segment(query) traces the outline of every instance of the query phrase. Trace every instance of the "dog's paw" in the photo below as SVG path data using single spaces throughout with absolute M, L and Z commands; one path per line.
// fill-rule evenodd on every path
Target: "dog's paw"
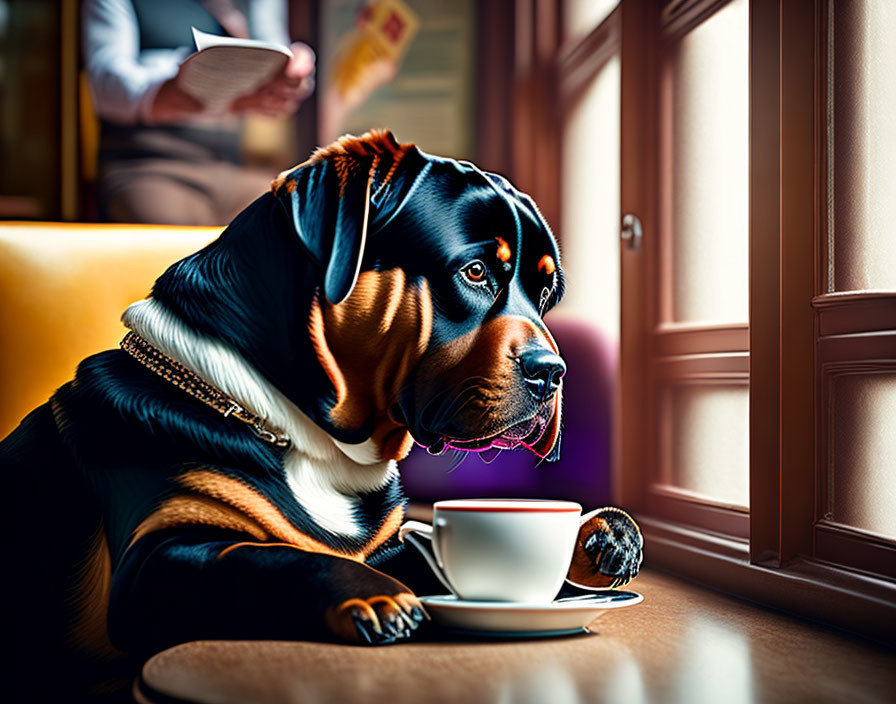
M 407 590 L 396 593 L 350 598 L 328 609 L 326 616 L 326 622 L 333 634 L 344 641 L 375 645 L 389 644 L 399 640 L 409 638 L 413 632 L 428 616 L 416 596 Z
M 582 586 L 596 588 L 615 588 L 627 584 L 638 574 L 642 558 L 643 538 L 637 525 L 629 515 L 620 509 L 610 507 L 599 510 L 581 524 L 568 577 L 570 581 Z

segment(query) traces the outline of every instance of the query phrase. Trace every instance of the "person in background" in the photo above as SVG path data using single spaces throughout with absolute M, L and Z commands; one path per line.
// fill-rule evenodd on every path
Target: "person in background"
M 315 54 L 306 44 L 288 42 L 286 0 L 86 0 L 82 10 L 83 46 L 86 70 L 96 113 L 101 123 L 98 184 L 100 216 L 107 221 L 194 225 L 224 225 L 268 188 L 275 172 L 241 163 L 241 115 L 252 111 L 271 116 L 291 116 L 314 88 Z M 180 64 L 193 50 L 192 27 L 215 34 L 257 39 L 289 45 L 294 55 L 279 75 L 253 93 L 233 101 L 227 116 L 203 116 L 203 106 L 176 85 Z

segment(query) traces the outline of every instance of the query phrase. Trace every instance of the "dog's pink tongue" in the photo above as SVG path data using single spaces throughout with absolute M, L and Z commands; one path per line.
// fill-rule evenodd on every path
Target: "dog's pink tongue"
M 496 438 L 492 441 L 491 448 L 500 450 L 507 449 L 512 449 L 519 445 L 519 440 L 506 433 Z

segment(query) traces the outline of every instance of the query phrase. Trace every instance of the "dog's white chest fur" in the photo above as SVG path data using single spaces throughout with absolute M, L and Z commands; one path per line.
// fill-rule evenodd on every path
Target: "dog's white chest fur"
M 286 480 L 296 500 L 318 525 L 334 534 L 350 537 L 360 537 L 361 527 L 356 515 L 360 494 L 380 489 L 393 479 L 397 472 L 396 462 L 380 460 L 377 449 L 371 441 L 355 445 L 340 443 L 319 427 L 236 352 L 220 342 L 203 337 L 187 327 L 158 301 L 151 298 L 130 305 L 122 317 L 125 324 L 153 345 L 266 421 L 269 426 L 285 433 L 293 443 L 283 458 Z
M 284 464 L 287 481 L 296 499 L 315 521 L 319 525 L 334 533 L 351 537 L 360 537 L 360 526 L 355 514 L 360 500 L 357 493 L 379 489 L 385 485 L 397 471 L 394 461 L 388 463 L 385 472 L 374 470 L 369 474 L 371 467 L 361 467 L 345 457 L 332 463 L 313 458 L 294 448 L 290 448 L 285 457 Z

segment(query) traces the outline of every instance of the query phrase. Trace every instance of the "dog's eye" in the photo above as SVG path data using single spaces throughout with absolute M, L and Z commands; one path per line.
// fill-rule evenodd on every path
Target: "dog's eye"
M 488 279 L 485 265 L 479 260 L 475 260 L 465 265 L 461 270 L 462 276 L 471 284 L 479 286 L 488 284 Z

